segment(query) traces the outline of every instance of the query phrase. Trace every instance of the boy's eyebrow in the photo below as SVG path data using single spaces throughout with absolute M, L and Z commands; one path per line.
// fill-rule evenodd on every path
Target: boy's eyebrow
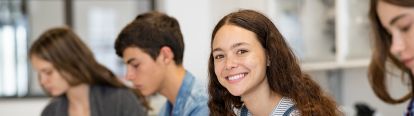
M 131 58 L 127 60 L 126 64 L 130 64 L 132 61 L 137 60 L 135 58 Z

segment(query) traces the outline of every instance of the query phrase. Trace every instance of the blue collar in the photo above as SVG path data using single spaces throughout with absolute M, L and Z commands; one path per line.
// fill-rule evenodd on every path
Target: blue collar
M 191 95 L 191 91 L 193 87 L 194 83 L 194 76 L 190 73 L 187 71 L 186 70 L 184 78 L 178 93 L 176 97 L 175 106 L 172 105 L 171 102 L 167 101 L 166 108 L 166 112 L 167 110 L 168 114 L 172 114 L 172 116 L 177 116 L 180 111 L 183 110 L 185 103 L 186 102 L 188 97 Z

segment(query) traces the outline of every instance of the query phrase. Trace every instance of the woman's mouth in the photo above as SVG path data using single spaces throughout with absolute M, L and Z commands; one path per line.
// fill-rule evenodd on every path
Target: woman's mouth
M 243 78 L 244 80 L 244 77 L 249 73 L 242 73 L 238 74 L 226 77 L 226 81 L 227 80 L 231 83 L 235 83 L 241 81 Z

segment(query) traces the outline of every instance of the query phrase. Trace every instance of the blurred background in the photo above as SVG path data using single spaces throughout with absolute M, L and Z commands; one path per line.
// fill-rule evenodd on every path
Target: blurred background
M 11 115 L 16 116 L 39 115 L 49 99 L 43 92 L 39 86 L 36 74 L 32 69 L 27 57 L 27 51 L 33 41 L 43 32 L 52 27 L 66 25 L 72 27 L 75 31 L 93 51 L 96 59 L 114 72 L 123 80 L 125 69 L 121 59 L 116 56 L 113 45 L 116 37 L 123 27 L 135 18 L 138 14 L 153 10 L 158 10 L 176 18 L 180 24 L 186 46 L 184 57 L 184 66 L 197 77 L 201 79 L 207 83 L 207 65 L 210 49 L 211 32 L 218 20 L 228 13 L 242 9 L 252 9 L 262 12 L 271 19 L 282 33 L 300 60 L 302 68 L 311 75 L 313 79 L 319 83 L 326 92 L 333 96 L 347 116 L 357 116 L 356 104 L 361 103 L 368 105 L 380 116 L 402 115 L 406 108 L 407 103 L 396 105 L 385 104 L 375 96 L 368 82 L 367 73 L 367 67 L 371 57 L 370 28 L 368 17 L 369 0 L 0 0 L 0 115 L 7 116 Z M 408 88 L 400 84 L 402 80 L 390 79 L 390 92 L 397 98 L 408 92 Z M 150 114 L 155 116 L 166 99 L 156 94 L 151 99 L 151 104 L 154 109 Z

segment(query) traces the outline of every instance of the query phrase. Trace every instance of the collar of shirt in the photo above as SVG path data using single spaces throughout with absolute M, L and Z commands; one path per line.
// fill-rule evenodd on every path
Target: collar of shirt
M 165 105 L 165 113 L 166 113 L 172 116 L 178 116 L 180 112 L 180 111 L 184 111 L 185 103 L 188 97 L 190 96 L 192 88 L 193 88 L 194 80 L 194 76 L 190 73 L 187 71 L 186 70 L 185 76 L 182 83 L 178 93 L 176 97 L 175 107 L 168 101 L 167 102 Z

